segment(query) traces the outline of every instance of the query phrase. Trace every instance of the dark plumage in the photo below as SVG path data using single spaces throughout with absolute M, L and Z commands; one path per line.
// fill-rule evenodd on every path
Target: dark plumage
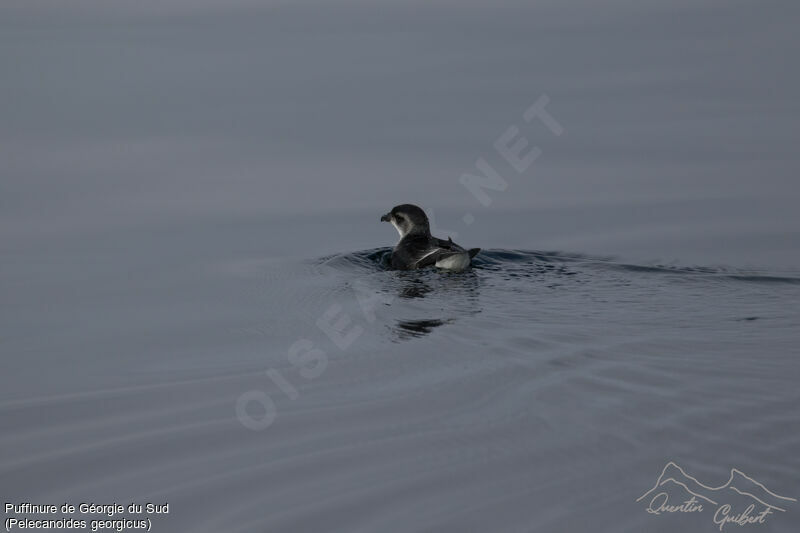
M 388 213 L 381 217 L 381 221 L 390 222 L 399 232 L 401 239 L 392 251 L 391 268 L 403 270 L 416 269 L 432 266 L 453 270 L 462 270 L 470 265 L 471 259 L 480 251 L 479 247 L 467 250 L 456 244 L 449 238 L 444 240 L 431 236 L 428 218 L 423 210 L 417 206 L 410 204 L 403 204 L 395 207 Z

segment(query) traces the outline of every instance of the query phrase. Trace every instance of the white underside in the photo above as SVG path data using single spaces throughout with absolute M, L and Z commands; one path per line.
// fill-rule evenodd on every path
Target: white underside
M 464 270 L 470 265 L 470 258 L 468 253 L 460 253 L 441 259 L 435 263 L 435 267 L 449 270 Z

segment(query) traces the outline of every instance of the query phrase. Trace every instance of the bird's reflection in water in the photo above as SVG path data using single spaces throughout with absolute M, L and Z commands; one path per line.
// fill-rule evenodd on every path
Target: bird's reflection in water
M 453 323 L 460 318 L 480 312 L 479 299 L 479 277 L 475 272 L 469 271 L 456 273 L 439 271 L 431 270 L 396 272 L 397 290 L 398 297 L 409 305 L 400 304 L 398 311 L 407 306 L 409 312 L 416 315 L 427 314 L 434 309 L 436 316 L 417 319 L 398 319 L 394 325 L 390 326 L 397 341 L 401 341 L 426 336 L 438 327 Z
M 433 291 L 432 287 L 421 279 L 412 279 L 399 290 L 398 297 L 405 299 L 411 299 L 424 298 L 429 293 Z
M 402 320 L 397 322 L 395 332 L 400 339 L 406 339 L 424 336 L 428 334 L 435 328 L 442 325 L 453 322 L 453 320 L 431 319 L 425 319 L 423 320 L 418 320 L 406 321 Z

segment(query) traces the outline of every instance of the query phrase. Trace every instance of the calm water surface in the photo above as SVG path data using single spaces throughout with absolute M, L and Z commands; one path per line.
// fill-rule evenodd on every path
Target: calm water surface
M 153 532 L 665 532 L 719 532 L 710 512 L 649 515 L 640 497 L 662 478 L 672 503 L 684 500 L 678 481 L 713 499 L 707 488 L 725 485 L 725 500 L 746 507 L 744 491 L 784 506 L 763 524 L 724 526 L 723 532 L 796 532 L 800 505 L 764 492 L 800 499 L 800 202 L 798 137 L 800 73 L 792 61 L 800 47 L 798 2 L 695 2 L 465 0 L 460 2 L 183 0 L 37 2 L 4 0 L 0 8 L 0 503 L 170 503 L 169 515 L 153 518 Z M 406 201 L 434 210 L 435 235 L 484 250 L 467 273 L 391 272 L 384 262 L 397 234 L 378 217 Z M 459 182 L 484 157 L 508 185 L 488 190 L 489 206 Z M 495 147 L 515 131 L 542 155 L 520 173 Z M 543 97 L 559 129 L 523 114 Z
M 800 271 L 778 264 L 763 268 L 636 261 L 592 253 L 484 246 L 472 269 L 462 273 L 389 271 L 385 267 L 390 248 L 357 247 L 356 241 L 392 242 L 391 228 L 358 213 L 310 219 L 304 226 L 287 219 L 221 221 L 74 235 L 12 242 L 4 265 L 7 297 L 3 323 L 4 366 L 2 385 L 0 455 L 4 500 L 41 503 L 71 501 L 170 502 L 170 515 L 155 522 L 161 531 L 484 531 L 581 530 L 712 531 L 711 515 L 651 516 L 634 500 L 652 486 L 670 459 L 709 485 L 722 485 L 736 467 L 779 494 L 797 497 L 800 435 L 798 343 Z M 467 246 L 472 234 L 503 233 L 524 218 L 540 226 L 552 213 L 498 213 L 458 237 Z M 247 429 L 236 415 L 237 400 L 245 393 L 261 399 L 246 406 L 245 420 L 275 419 L 262 431 Z M 759 526 L 759 531 L 794 531 L 796 508 Z M 321 227 L 354 243 L 351 248 L 325 254 Z M 609 229 L 609 249 L 630 241 Z M 772 243 L 791 243 L 792 232 L 773 232 Z M 288 224 L 295 228 L 292 239 L 275 239 Z M 784 257 L 776 244 L 763 257 Z M 292 364 L 294 353 L 310 357 Z

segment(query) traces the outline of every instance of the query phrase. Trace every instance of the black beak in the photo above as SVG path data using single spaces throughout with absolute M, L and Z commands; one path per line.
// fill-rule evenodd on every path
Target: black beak
M 380 218 L 380 221 L 385 222 L 389 222 L 390 220 L 391 213 L 387 213 Z

